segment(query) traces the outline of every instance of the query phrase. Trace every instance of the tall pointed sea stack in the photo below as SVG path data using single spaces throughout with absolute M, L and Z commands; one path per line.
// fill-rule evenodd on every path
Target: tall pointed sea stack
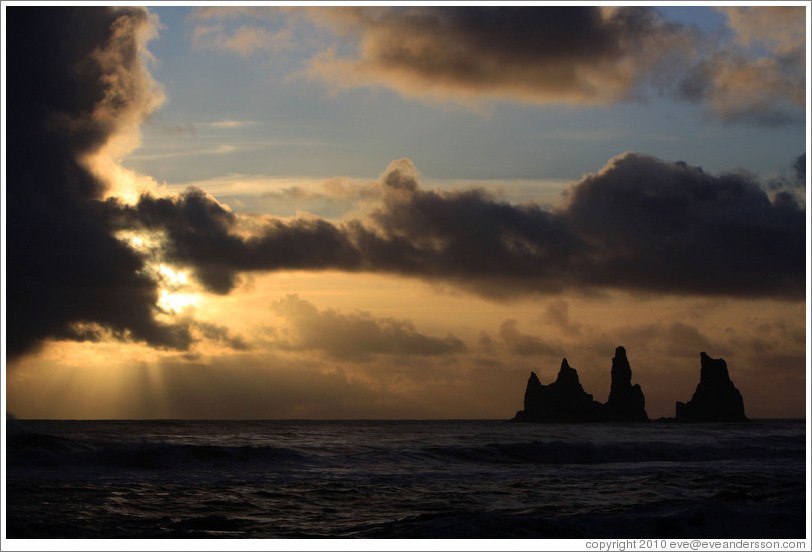
M 676 402 L 676 420 L 691 422 L 719 422 L 746 421 L 742 396 L 729 377 L 728 369 L 724 359 L 713 359 L 702 351 L 701 356 L 701 366 L 700 381 L 692 398 L 688 403 Z
M 631 385 L 631 369 L 624 347 L 620 346 L 616 348 L 615 356 L 612 361 L 611 378 L 611 388 L 607 403 L 604 406 L 604 414 L 603 418 L 607 421 L 621 421 L 626 422 L 647 421 L 648 417 L 645 408 L 645 398 L 639 384 Z
M 593 400 L 593 396 L 585 392 L 581 384 L 576 370 L 569 366 L 565 357 L 562 362 L 556 381 L 548 385 L 541 384 L 535 372 L 531 372 L 524 398 L 524 409 L 516 414 L 514 421 L 529 422 L 583 422 L 600 421 L 601 404 Z

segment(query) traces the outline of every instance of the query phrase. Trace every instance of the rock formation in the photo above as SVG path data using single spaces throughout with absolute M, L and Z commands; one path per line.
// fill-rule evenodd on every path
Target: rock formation
M 593 396 L 585 392 L 579 381 L 577 371 L 569 366 L 565 357 L 562 362 L 556 381 L 548 385 L 541 384 L 535 372 L 531 372 L 524 398 L 524 409 L 516 414 L 514 421 L 527 422 L 583 422 L 600 421 L 602 405 L 598 402 L 593 400 Z
M 556 381 L 548 385 L 541 384 L 535 372 L 531 372 L 527 385 L 524 398 L 524 410 L 518 412 L 513 420 L 520 422 L 560 422 L 647 421 L 648 417 L 645 408 L 645 398 L 639 384 L 632 385 L 630 365 L 624 347 L 617 347 L 612 365 L 610 394 L 606 404 L 595 401 L 592 395 L 585 392 L 579 380 L 577 371 L 568 364 L 567 359 L 563 359 Z
M 581 384 L 576 370 L 568 365 L 566 358 L 562 362 L 556 381 L 548 385 L 541 384 L 535 372 L 531 372 L 524 395 L 524 410 L 518 412 L 512 421 L 521 422 L 637 422 L 648 421 L 645 405 L 645 398 L 639 384 L 632 385 L 630 365 L 624 347 L 617 347 L 612 361 L 610 394 L 605 405 L 593 400 L 593 396 L 585 392 Z M 661 418 L 662 421 L 692 422 L 725 422 L 746 421 L 742 396 L 731 380 L 724 359 L 713 359 L 702 351 L 700 381 L 692 398 L 688 403 L 676 402 L 676 419 Z
M 612 361 L 610 394 L 608 400 L 603 409 L 603 419 L 607 421 L 620 421 L 624 422 L 647 421 L 648 417 L 645 408 L 645 398 L 639 384 L 631 385 L 631 370 L 624 346 L 618 346 Z
M 692 398 L 688 403 L 676 402 L 676 420 L 691 422 L 719 422 L 746 421 L 742 396 L 729 377 L 728 369 L 724 359 L 713 359 L 704 352 L 700 353 L 701 363 L 700 381 Z

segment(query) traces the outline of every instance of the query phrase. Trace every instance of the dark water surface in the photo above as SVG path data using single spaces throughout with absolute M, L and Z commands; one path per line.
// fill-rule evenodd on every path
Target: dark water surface
M 805 421 L 760 421 L 738 424 L 515 424 L 499 421 L 9 421 L 7 440 L 7 538 L 634 538 L 804 538 L 805 527 Z

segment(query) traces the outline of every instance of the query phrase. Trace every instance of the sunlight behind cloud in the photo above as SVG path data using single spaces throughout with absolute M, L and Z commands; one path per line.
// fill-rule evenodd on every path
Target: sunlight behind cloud
M 198 307 L 200 307 L 201 299 L 200 295 L 191 291 L 192 287 L 186 272 L 174 269 L 162 263 L 157 266 L 156 271 L 162 287 L 157 304 L 158 308 L 165 314 L 177 315 L 181 314 L 189 316 L 195 315 Z
M 195 294 L 183 293 L 172 293 L 166 290 L 162 290 L 158 302 L 158 306 L 166 311 L 177 314 L 183 312 L 189 308 L 197 305 L 199 301 L 199 296 Z
M 187 284 L 188 280 L 185 272 L 175 271 L 163 264 L 159 265 L 159 271 L 161 275 L 168 279 L 171 284 Z
M 163 87 L 152 78 L 144 63 L 136 64 L 127 63 L 126 58 L 134 47 L 140 60 L 154 61 L 153 55 L 146 48 L 147 43 L 158 36 L 158 30 L 161 25 L 157 15 L 149 14 L 145 20 L 131 29 L 117 21 L 111 43 L 115 47 L 101 48 L 95 52 L 94 61 L 108 73 L 103 80 L 105 97 L 95 106 L 91 119 L 95 125 L 112 125 L 114 130 L 100 147 L 79 159 L 106 187 L 103 199 L 118 197 L 128 204 L 134 204 L 142 193 L 156 189 L 158 183 L 152 178 L 124 168 L 121 164 L 121 159 L 141 145 L 141 124 L 148 115 L 158 109 L 167 100 Z
M 103 199 L 117 198 L 127 205 L 135 205 L 141 195 L 149 193 L 163 195 L 164 191 L 159 183 L 150 177 L 125 168 L 120 164 L 120 160 L 111 156 L 106 147 L 99 152 L 85 158 L 86 167 L 98 178 L 106 184 L 106 191 Z
M 48 363 L 77 366 L 76 387 L 83 386 L 79 349 L 92 361 L 154 382 L 139 366 L 210 366 L 233 379 L 232 366 L 243 366 L 246 390 L 268 381 L 255 415 L 336 416 L 343 414 L 346 397 L 331 386 L 314 410 L 307 395 L 291 408 L 268 410 L 267 403 L 290 394 L 271 385 L 302 377 L 300 366 L 345 386 L 361 381 L 389 408 L 402 398 L 410 416 L 504 417 L 514 412 L 527 371 L 552 372 L 566 354 L 587 388 L 607 393 L 607 361 L 616 345 L 627 346 L 653 415 L 671 415 L 675 396 L 690 395 L 698 351 L 725 358 L 743 374 L 737 380 L 753 412 L 777 415 L 799 411 L 803 358 L 803 209 L 786 194 L 801 194 L 806 166 L 798 127 L 729 128 L 699 112 L 731 94 L 731 117 L 765 97 L 793 98 L 798 89 L 788 59 L 801 43 L 777 29 L 800 29 L 798 20 L 782 12 L 730 10 L 710 27 L 734 32 L 715 41 L 654 11 L 617 8 L 554 11 L 448 10 L 268 10 L 245 27 L 230 19 L 256 13 L 224 9 L 198 16 L 219 31 L 202 36 L 221 51 L 193 49 L 192 30 L 201 25 L 187 9 L 159 8 L 167 36 L 153 43 L 160 66 L 143 47 L 160 26 L 147 10 L 88 11 L 83 17 L 96 24 L 97 43 L 70 42 L 74 28 L 65 24 L 59 42 L 10 26 L 20 45 L 8 84 L 15 100 L 9 128 L 15 137 L 9 184 L 23 187 L 10 196 L 10 344 L 18 354 L 43 354 Z M 336 76 L 361 78 L 334 95 L 328 81 L 297 78 L 322 51 L 334 56 Z M 673 75 L 661 75 L 641 47 L 688 64 Z M 289 50 L 259 51 L 284 28 L 296 28 Z M 685 85 L 650 98 L 651 79 L 666 76 Z M 88 74 L 51 58 L 59 43 Z M 29 69 L 33 58 L 55 86 L 47 90 Z M 581 32 L 559 34 L 552 21 L 572 22 Z M 21 406 L 22 415 L 51 415 L 47 399 L 37 411 Z M 221 413 L 243 415 L 241 397 Z M 55 134 L 41 108 L 63 121 Z M 426 93 L 444 96 L 442 103 L 417 101 Z M 468 110 L 468 98 L 487 103 L 481 110 Z M 85 103 L 67 93 L 87 87 Z M 150 386 L 143 386 L 143 404 L 152 406 Z M 707 41 L 678 48 L 690 35 Z M 177 407 L 184 416 L 209 411 Z M 145 66 L 168 88 L 165 96 Z M 759 398 L 751 389 L 773 389 Z M 264 379 L 271 368 L 280 379 Z
M 159 233 L 140 230 L 136 231 L 132 230 L 124 230 L 116 233 L 115 237 L 138 252 L 145 255 L 154 254 L 159 248 L 163 238 Z

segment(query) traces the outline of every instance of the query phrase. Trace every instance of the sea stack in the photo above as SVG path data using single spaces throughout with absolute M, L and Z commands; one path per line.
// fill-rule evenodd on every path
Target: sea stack
M 561 366 L 556 381 L 548 385 L 541 384 L 535 372 L 531 372 L 526 388 L 524 400 L 524 410 L 517 413 L 513 420 L 520 422 L 585 422 L 600 421 L 601 404 L 593 400 L 593 396 L 585 392 L 581 384 L 576 370 L 568 365 L 567 358 L 563 358 Z
M 615 356 L 612 361 L 610 394 L 604 406 L 603 417 L 605 421 L 634 422 L 649 420 L 645 408 L 645 397 L 639 384 L 631 385 L 631 369 L 624 347 L 618 346 L 615 352 Z
M 688 422 L 726 422 L 747 421 L 744 411 L 743 399 L 741 394 L 731 381 L 725 359 L 713 359 L 704 352 L 700 353 L 701 365 L 700 381 L 692 398 L 688 403 L 676 402 L 676 420 Z

